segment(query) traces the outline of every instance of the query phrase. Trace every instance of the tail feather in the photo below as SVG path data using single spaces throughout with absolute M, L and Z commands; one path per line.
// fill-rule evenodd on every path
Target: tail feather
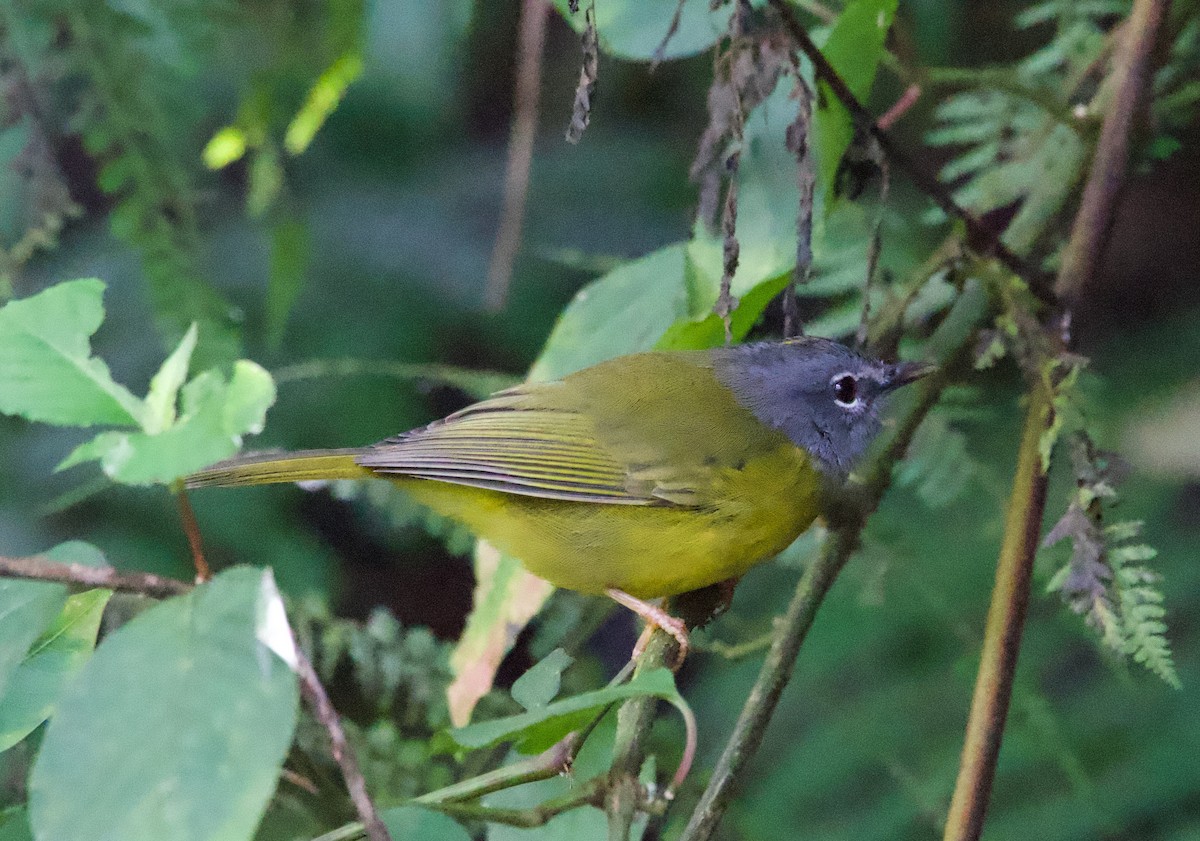
M 289 452 L 269 451 L 245 454 L 215 464 L 188 477 L 185 482 L 187 488 L 226 486 L 242 486 L 301 481 L 373 478 L 376 474 L 356 462 L 356 458 L 365 451 L 360 448 Z

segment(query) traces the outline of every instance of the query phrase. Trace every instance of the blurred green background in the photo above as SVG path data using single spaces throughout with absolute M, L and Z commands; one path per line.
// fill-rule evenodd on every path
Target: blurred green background
M 550 18 L 524 242 L 507 307 L 497 314 L 484 311 L 483 283 L 500 213 L 518 4 L 403 0 L 164 4 L 216 28 L 223 37 L 182 44 L 179 21 L 150 0 L 126 0 L 117 6 L 137 20 L 154 57 L 147 88 L 165 73 L 185 96 L 168 113 L 178 158 L 194 180 L 200 273 L 236 307 L 248 355 L 277 374 L 302 361 L 342 358 L 444 363 L 521 375 L 533 361 L 561 309 L 584 284 L 619 262 L 690 236 L 697 198 L 687 173 L 702 129 L 713 60 L 708 53 L 648 68 L 603 56 L 591 127 L 578 147 L 562 140 L 579 68 L 578 36 L 554 13 Z M 986 837 L 998 839 L 1200 839 L 1200 565 L 1200 142 L 1195 124 L 1173 158 L 1133 176 L 1109 242 L 1102 272 L 1075 321 L 1080 349 L 1093 357 L 1090 420 L 1105 445 L 1125 450 L 1135 469 L 1122 494 L 1121 517 L 1146 520 L 1145 538 L 1156 547 L 1182 692 L 1104 656 L 1081 620 L 1036 586 Z M 978 375 L 976 399 L 953 422 L 965 439 L 963 493 L 935 506 L 914 486 L 894 488 L 817 621 L 748 784 L 722 828 L 723 838 L 916 839 L 936 837 L 953 782 L 1019 428 L 1019 377 L 1004 366 Z M 194 495 L 211 563 L 272 565 L 286 593 L 326 601 L 336 615 L 363 619 L 377 604 L 449 641 L 458 635 L 470 606 L 471 564 L 414 523 L 399 529 L 376 507 L 284 486 Z M 54 473 L 53 468 L 84 435 L 0 417 L 0 553 L 33 554 L 69 538 L 93 541 L 120 567 L 189 576 L 188 554 L 173 503 L 166 492 L 115 487 L 80 495 L 99 479 L 94 466 Z M 38 253 L 8 278 L 18 298 L 59 280 L 95 275 L 107 281 L 107 320 L 93 344 L 120 380 L 140 394 L 163 356 L 138 251 L 109 232 L 112 200 L 96 187 L 97 162 L 80 138 L 61 126 L 51 152 L 80 215 L 68 221 L 56 245 Z M 469 396 L 441 383 L 367 375 L 281 380 L 278 401 L 253 448 L 352 446 L 378 440 L 464 406 Z M 245 210 L 255 155 L 213 174 L 198 165 L 205 142 L 258 95 L 269 123 L 285 123 L 344 39 L 361 43 L 366 67 L 304 155 L 279 157 L 280 194 L 260 216 Z M 1036 46 L 1039 33 L 1010 26 L 1022 4 L 904 0 L 899 15 L 922 63 L 972 66 L 1014 60 Z M 756 654 L 736 660 L 700 653 L 681 672 L 681 687 L 701 717 L 702 766 L 710 768 L 758 667 Z M 750 574 L 709 637 L 730 642 L 755 637 L 782 607 L 799 572 L 780 562 Z M 623 615 L 608 622 L 590 651 L 609 668 L 633 642 L 633 622 Z M 5 237 L 15 232 L 33 194 L 10 178 L 0 196 Z M 1050 523 L 1065 509 L 1071 489 L 1066 475 L 1056 475 L 1047 506 Z M 904 143 L 917 144 L 930 106 L 924 102 L 898 129 Z M 509 681 L 532 661 L 524 637 L 500 676 Z M 873 99 L 886 108 L 904 86 L 882 73 Z M 916 216 L 926 205 L 900 188 L 893 207 Z M 1067 550 L 1059 547 L 1042 553 L 1041 585 Z M 22 51 L 15 37 L 4 46 L 8 84 Z M 682 819 L 704 776 L 696 774 L 674 815 Z M 284 322 L 276 310 L 291 291 L 297 296 Z M 36 91 L 42 70 L 23 77 Z

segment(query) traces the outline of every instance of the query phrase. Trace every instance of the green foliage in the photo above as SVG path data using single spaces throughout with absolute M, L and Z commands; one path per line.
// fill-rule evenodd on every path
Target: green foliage
M 228 380 L 217 370 L 204 371 L 185 383 L 190 360 L 197 343 L 197 330 L 194 324 L 152 379 L 145 400 L 139 400 L 112 379 L 104 362 L 91 356 L 88 339 L 103 320 L 102 283 L 94 279 L 62 283 L 30 298 L 11 302 L 0 309 L 0 373 L 0 411 L 60 425 L 83 426 L 137 424 L 128 431 L 106 431 L 77 448 L 60 465 L 60 469 L 97 459 L 110 479 L 127 484 L 167 483 L 236 452 L 244 434 L 261 431 L 267 409 L 275 400 L 275 390 L 269 373 L 246 359 L 237 361 Z
M 452 729 L 448 734 L 453 743 L 461 748 L 478 749 L 512 741 L 520 753 L 531 754 L 546 750 L 571 732 L 579 730 L 612 703 L 642 696 L 656 696 L 683 710 L 688 706 L 676 689 L 672 673 L 665 668 L 642 672 L 627 683 L 576 695 L 527 710 L 519 714 Z
M 289 630 L 270 619 L 282 607 L 269 572 L 240 567 L 226 572 L 187 595 L 170 599 L 142 613 L 106 639 L 60 699 L 56 714 L 48 727 L 30 778 L 30 821 L 38 838 L 107 839 L 250 839 L 270 797 L 296 722 L 298 692 L 295 674 L 282 657 L 294 657 Z
M 865 101 L 870 93 L 878 67 L 884 53 L 884 44 L 898 6 L 898 0 L 851 0 L 842 11 L 821 48 L 823 54 L 859 101 Z M 815 141 L 818 159 L 817 188 L 824 198 L 826 209 L 831 208 L 835 195 L 835 180 L 840 163 L 854 136 L 853 122 L 848 111 L 824 81 L 818 83 L 821 106 L 815 113 Z
M 192 574 L 165 495 L 112 487 L 64 496 L 70 516 L 43 516 L 45 500 L 62 496 L 51 467 L 88 426 L 108 426 L 65 462 L 93 459 L 118 483 L 164 482 L 229 453 L 260 426 L 275 391 L 263 368 L 237 359 L 240 339 L 289 387 L 272 413 L 265 446 L 348 446 L 398 432 L 517 381 L 479 366 L 551 379 L 622 352 L 715 346 L 726 340 L 716 304 L 729 243 L 690 213 L 737 178 L 739 259 L 730 329 L 735 340 L 777 336 L 779 299 L 796 266 L 797 162 L 784 137 L 796 113 L 794 68 L 774 10 L 761 3 L 597 2 L 603 60 L 593 131 L 569 154 L 538 137 L 524 241 L 506 314 L 471 311 L 492 239 L 506 121 L 515 5 L 264 1 L 254 3 L 15 1 L 0 10 L 0 300 L 25 294 L 0 312 L 0 410 L 15 415 L 0 434 L 0 556 L 69 528 L 94 540 L 122 567 Z M 1030 338 L 1050 322 L 1024 289 L 1001 288 L 955 232 L 931 255 L 926 202 L 893 167 L 889 206 L 833 195 L 832 180 L 851 136 L 845 111 L 821 84 L 813 140 L 821 168 L 810 280 L 797 291 L 807 333 L 848 337 L 858 328 L 875 219 L 885 234 L 869 308 L 895 325 L 879 344 L 916 359 L 946 325 L 966 331 L 982 312 L 981 277 L 1007 308 L 978 341 L 975 363 L 945 370 L 956 382 L 918 431 L 888 493 L 812 631 L 792 687 L 720 831 L 729 837 L 918 838 L 940 831 L 958 754 L 1020 410 L 1010 359 L 1030 369 Z M 529 760 L 499 746 L 538 750 L 624 697 L 689 697 L 708 743 L 655 836 L 676 837 L 743 700 L 762 645 L 737 646 L 767 630 L 826 531 L 818 526 L 742 582 L 732 609 L 711 631 L 738 659 L 693 654 L 679 679 L 653 672 L 624 687 L 597 690 L 632 639 L 627 616 L 605 624 L 608 641 L 588 643 L 608 607 L 601 599 L 564 593 L 543 610 L 549 588 L 485 546 L 476 549 L 476 605 L 457 644 L 409 621 L 431 575 L 465 599 L 465 574 L 408 554 L 394 587 L 369 578 L 390 571 L 336 561 L 371 546 L 345 535 L 345 511 L 320 495 L 259 488 L 195 502 L 212 564 L 270 563 L 297 592 L 288 612 L 336 705 L 371 792 L 396 840 L 607 838 L 604 812 L 585 805 L 530 831 L 479 819 L 466 828 L 410 799 Z M 0 839 L 256 838 L 265 841 L 351 836 L 353 811 L 321 725 L 295 713 L 295 680 L 262 637 L 286 653 L 279 601 L 262 593 L 263 574 L 239 567 L 189 596 L 144 611 L 143 600 L 0 579 L 0 750 Z M 942 174 L 970 209 L 998 228 L 1015 251 L 1052 262 L 1071 218 L 1111 87 L 1109 54 L 1129 1 L 1054 0 L 1016 15 L 1026 59 L 1006 57 L 1003 37 L 989 47 L 990 69 L 912 68 L 915 55 L 972 65 L 1000 15 L 963 17 L 966 6 L 935 0 L 907 10 L 909 32 L 886 37 L 895 0 L 855 0 L 831 6 L 792 4 L 803 20 L 831 23 L 812 34 L 862 99 L 877 86 L 890 97 L 915 77 L 938 112 L 930 140 L 952 156 Z M 1181 839 L 1193 831 L 1195 711 L 1182 694 L 1142 689 L 1136 702 L 1076 644 L 1078 620 L 1032 606 L 988 824 L 989 837 Z M 1113 478 L 1090 462 L 1053 537 L 1073 544 L 1052 584 L 1114 650 L 1174 683 L 1196 673 L 1192 628 L 1181 621 L 1167 645 L 1161 569 L 1183 616 L 1196 599 L 1194 516 L 1178 486 L 1141 478 L 1124 486 L 1118 517 Z M 1061 421 L 1043 441 L 1044 457 L 1081 427 L 1103 441 L 1195 365 L 1191 332 L 1158 326 L 1129 351 L 1130 387 L 1081 415 L 1082 360 L 1066 356 L 1044 371 Z M 1186 148 L 1199 97 L 1200 24 L 1194 0 L 1173 3 L 1136 164 Z M 480 806 L 534 811 L 610 774 L 615 715 L 602 718 L 568 775 L 487 794 Z M 334 482 L 327 492 L 397 526 L 418 526 L 464 554 L 474 538 L 381 482 Z M 550 27 L 539 124 L 562 125 L 579 49 Z M 685 175 L 708 95 L 721 97 L 697 202 Z M 668 715 L 649 735 L 644 781 L 679 745 L 677 720 Z M 505 691 L 490 688 L 507 650 L 544 658 Z M 170 355 L 149 352 L 139 294 L 147 280 Z M 474 724 L 442 737 L 464 680 L 481 700 Z M 110 280 L 107 319 L 99 281 L 76 281 L 29 293 L 84 266 Z M 661 47 L 665 58 L 715 52 L 647 74 L 607 58 L 651 62 Z M 58 561 L 104 563 L 98 550 L 77 546 L 46 553 Z M 907 113 L 898 140 L 929 127 L 920 107 Z M 114 246 L 89 223 L 104 216 L 129 247 Z M 77 210 L 71 195 L 87 208 L 84 223 L 57 234 Z M 461 616 L 432 623 L 450 636 Z M 726 74 L 725 58 L 754 57 Z

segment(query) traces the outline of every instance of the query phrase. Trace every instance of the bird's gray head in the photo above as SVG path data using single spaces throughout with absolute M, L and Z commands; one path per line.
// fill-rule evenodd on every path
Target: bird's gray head
M 890 364 L 866 358 L 837 342 L 819 338 L 804 338 L 792 341 L 756 343 L 722 349 L 714 353 L 715 374 L 760 421 L 779 430 L 815 457 L 820 468 L 829 475 L 844 476 L 880 430 L 879 403 L 882 395 L 931 371 L 929 366 L 906 362 Z

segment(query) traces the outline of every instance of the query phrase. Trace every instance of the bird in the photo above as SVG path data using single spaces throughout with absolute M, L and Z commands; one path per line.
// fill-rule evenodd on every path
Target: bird
M 683 622 L 650 601 L 738 579 L 753 566 L 779 553 L 815 522 L 829 489 L 841 485 L 879 430 L 882 397 L 930 372 L 933 367 L 913 362 L 885 363 L 830 339 L 805 337 L 696 350 L 648 351 L 612 358 L 549 382 L 523 382 L 432 423 L 365 447 L 242 455 L 188 476 L 186 488 L 365 478 L 388 479 L 431 510 L 459 522 L 557 587 L 609 597 L 647 620 L 647 635 L 657 626 L 679 641 L 678 664 L 686 654 L 689 640 Z

